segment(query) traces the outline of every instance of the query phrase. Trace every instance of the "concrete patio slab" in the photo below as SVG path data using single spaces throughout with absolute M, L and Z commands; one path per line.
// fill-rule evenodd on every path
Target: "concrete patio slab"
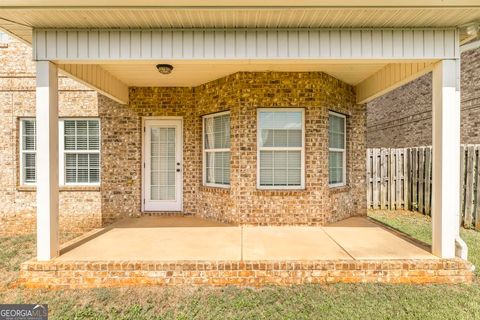
M 323 231 L 321 227 L 287 227 L 244 227 L 243 234 L 243 256 L 244 260 L 316 260 L 320 258 L 326 260 L 352 260 L 352 258 Z
M 99 261 L 104 260 L 136 260 L 159 261 L 194 260 L 240 260 L 241 248 L 241 227 L 200 227 L 196 228 L 188 227 L 163 227 L 150 228 L 128 228 L 124 227 L 114 228 L 56 258 L 56 260 L 70 261 L 75 260 Z
M 194 217 L 170 216 L 147 216 L 139 218 L 129 218 L 116 223 L 85 239 L 81 240 L 62 250 L 63 254 L 54 260 L 61 261 L 144 260 L 153 261 L 238 261 L 261 260 L 265 261 L 286 260 L 364 260 L 401 259 L 436 259 L 426 249 L 405 239 L 381 226 L 363 217 L 350 218 L 324 227 L 292 226 L 267 227 L 255 226 L 235 226 Z
M 354 258 L 358 260 L 367 259 L 435 259 L 436 257 L 418 245 L 404 239 L 383 227 L 363 217 L 353 217 L 324 227 L 325 232 Z

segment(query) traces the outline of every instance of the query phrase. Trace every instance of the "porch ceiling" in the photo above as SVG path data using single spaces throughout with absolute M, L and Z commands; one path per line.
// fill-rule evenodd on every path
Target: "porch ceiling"
M 145 63 L 133 63 L 135 62 L 122 63 L 100 64 L 101 67 L 123 83 L 130 86 L 193 87 L 238 72 L 263 72 L 267 71 L 288 72 L 324 72 L 351 85 L 355 85 L 381 69 L 387 64 L 384 62 L 358 63 L 334 62 L 301 60 L 293 62 L 291 61 L 269 61 L 265 62 L 259 61 L 184 61 L 161 61 L 173 65 L 174 69 L 170 75 L 163 75 L 158 72 L 155 66 L 157 62 Z
M 228 3 L 217 1 L 177 1 L 136 1 L 134 6 L 131 1 L 35 1 L 12 1 L 4 0 L 0 6 L 0 27 L 28 42 L 32 40 L 31 28 L 122 28 L 126 29 L 157 28 L 371 28 L 457 27 L 480 20 L 480 6 L 478 1 L 439 1 L 435 0 L 403 1 L 318 1 L 264 1 L 260 7 L 255 1 L 232 1 Z M 462 33 L 461 38 L 468 36 Z

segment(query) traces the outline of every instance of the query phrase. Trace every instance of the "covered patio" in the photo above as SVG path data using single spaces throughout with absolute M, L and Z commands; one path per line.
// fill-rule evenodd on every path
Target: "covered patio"
M 413 8 L 389 1 L 336 2 L 337 11 L 331 12 L 332 3 L 312 6 L 302 0 L 293 7 L 271 3 L 261 8 L 256 3 L 219 6 L 215 0 L 200 8 L 191 0 L 175 6 L 143 0 L 144 6 L 117 7 L 104 1 L 93 8 L 89 2 L 77 1 L 72 5 L 50 0 L 49 6 L 59 9 L 17 7 L 14 1 L 7 1 L 2 26 L 31 44 L 37 67 L 36 107 L 37 143 L 37 259 L 23 264 L 21 281 L 28 286 L 64 286 L 79 287 L 133 284 L 237 284 L 244 285 L 347 282 L 463 282 L 471 280 L 471 266 L 467 261 L 467 247 L 459 236 L 460 102 L 459 72 L 460 42 L 469 38 L 464 26 L 480 18 L 480 10 L 467 1 L 439 5 L 436 1 L 420 1 L 424 6 Z M 366 219 L 365 160 L 365 106 L 367 102 L 430 71 L 433 75 L 432 248 L 424 248 Z M 114 161 L 102 167 L 99 190 L 122 183 L 122 189 L 106 190 L 109 203 L 125 210 L 114 218 L 150 214 L 189 214 L 195 217 L 144 217 L 120 221 L 61 249 L 59 242 L 59 172 L 65 172 L 58 149 L 59 133 L 58 72 L 78 80 L 112 100 L 104 121 L 113 134 L 101 146 Z M 435 10 L 436 20 L 427 18 Z

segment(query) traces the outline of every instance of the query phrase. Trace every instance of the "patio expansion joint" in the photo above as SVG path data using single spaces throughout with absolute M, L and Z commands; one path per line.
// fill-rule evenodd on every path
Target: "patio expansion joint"
M 357 259 L 353 256 L 338 242 L 331 236 L 329 234 L 323 227 L 321 229 L 327 236 L 328 237 L 344 251 L 351 259 L 356 261 Z

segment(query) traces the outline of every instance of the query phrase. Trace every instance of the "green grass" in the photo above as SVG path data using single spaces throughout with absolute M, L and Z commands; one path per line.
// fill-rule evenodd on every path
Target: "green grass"
M 148 287 L 105 289 L 47 291 L 48 290 L 27 290 L 7 287 L 18 270 L 19 263 L 33 255 L 33 236 L 0 238 L 0 274 L 6 274 L 10 276 L 0 278 L 0 303 L 49 303 L 51 319 L 393 319 L 480 319 L 480 281 L 476 281 L 471 285 L 384 285 L 376 284 L 354 285 L 341 284 L 324 286 L 318 285 L 310 285 L 286 287 L 266 287 L 259 289 L 229 287 L 223 288 L 194 288 L 188 287 L 174 288 Z M 370 216 L 427 243 L 430 241 L 430 223 L 428 218 L 415 213 L 403 212 L 371 212 Z M 462 236 L 469 245 L 473 264 L 479 262 L 479 249 L 480 233 L 472 231 L 462 231 Z
M 415 212 L 405 211 L 370 211 L 369 216 L 398 230 L 410 236 L 428 244 L 431 245 L 431 221 L 430 217 Z M 476 266 L 476 272 L 479 276 L 480 262 L 480 232 L 461 228 L 461 237 L 467 244 L 469 251 L 469 255 L 468 260 Z

